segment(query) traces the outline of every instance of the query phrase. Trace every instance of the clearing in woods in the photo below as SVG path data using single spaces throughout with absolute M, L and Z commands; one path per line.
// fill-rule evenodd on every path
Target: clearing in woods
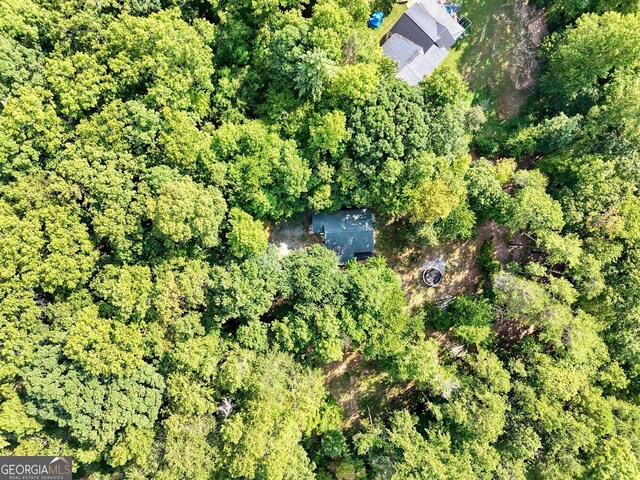
M 478 251 L 486 239 L 493 238 L 496 259 L 504 266 L 507 262 L 521 260 L 521 256 L 526 250 L 521 245 L 526 244 L 527 240 L 516 236 L 509 242 L 507 229 L 491 221 L 480 226 L 472 238 L 465 241 L 449 240 L 436 247 L 424 247 L 408 242 L 403 242 L 398 232 L 402 227 L 396 223 L 377 224 L 376 252 L 387 259 L 388 265 L 401 276 L 403 288 L 411 309 L 419 309 L 427 303 L 434 303 L 468 293 L 475 293 L 481 291 L 483 276 L 477 264 Z M 445 261 L 445 275 L 442 284 L 436 288 L 426 287 L 422 282 L 421 277 L 425 264 L 439 258 Z
M 324 368 L 326 384 L 331 394 L 344 411 L 343 427 L 349 429 L 358 427 L 361 422 L 377 418 L 385 410 L 385 406 L 391 405 L 397 409 L 406 407 L 415 392 L 413 382 L 400 383 L 393 380 L 388 373 L 377 369 L 373 365 L 369 365 L 363 358 L 360 349 L 347 351 L 341 361 L 329 363 Z

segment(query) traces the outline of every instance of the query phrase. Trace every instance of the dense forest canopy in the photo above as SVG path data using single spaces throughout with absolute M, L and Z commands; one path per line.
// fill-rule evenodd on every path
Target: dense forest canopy
M 552 29 L 539 51 L 545 60 L 538 89 L 517 118 L 489 130 L 483 127 L 488 112 L 454 66 L 445 63 L 414 88 L 399 80 L 365 21 L 373 10 L 390 11 L 393 1 L 350 0 L 9 0 L 0 2 L 0 444 L 2 455 L 72 455 L 78 479 L 456 479 L 547 480 L 640 478 L 640 11 L 637 0 L 539 0 Z M 479 291 L 451 298 L 447 305 L 409 308 L 401 280 L 382 255 L 340 267 L 335 253 L 319 244 L 282 256 L 268 240 L 271 226 L 308 210 L 334 212 L 343 208 L 370 208 L 411 244 L 426 246 L 473 238 L 488 221 L 527 241 L 520 262 L 501 263 L 488 239 L 477 256 L 484 277 Z M 405 402 L 389 402 L 352 425 L 326 381 L 328 365 L 355 351 L 369 369 L 383 374 L 388 388 L 406 391 Z M 507 321 L 520 335 L 506 335 L 496 324 Z

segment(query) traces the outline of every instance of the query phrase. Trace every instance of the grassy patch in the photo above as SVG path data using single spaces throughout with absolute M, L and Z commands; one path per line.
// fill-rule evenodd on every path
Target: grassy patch
M 407 3 L 403 4 L 395 4 L 390 14 L 385 16 L 381 26 L 375 33 L 379 42 L 384 36 L 398 20 L 407 9 Z
M 370 415 L 375 418 L 383 414 L 389 405 L 401 408 L 409 402 L 412 396 L 412 383 L 400 383 L 393 380 L 388 372 L 379 369 L 375 364 L 364 361 L 359 350 L 355 350 L 347 353 L 342 361 L 334 362 L 325 366 L 325 372 L 328 389 L 334 399 L 344 409 L 344 418 L 343 427 L 347 429 L 356 427 L 363 421 L 368 421 Z

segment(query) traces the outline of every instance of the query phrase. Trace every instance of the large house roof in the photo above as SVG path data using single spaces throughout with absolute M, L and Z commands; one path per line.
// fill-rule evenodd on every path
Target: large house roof
M 417 0 L 400 18 L 391 28 L 383 45 L 384 53 L 398 62 L 398 77 L 403 79 L 411 85 L 416 85 L 426 75 L 432 72 L 446 56 L 449 49 L 464 32 L 463 27 L 435 0 Z
M 398 64 L 398 71 L 400 71 L 415 58 L 415 57 L 423 52 L 422 48 L 399 34 L 392 34 L 383 45 L 383 50 L 386 55 L 396 60 Z
M 354 257 L 361 258 L 371 255 L 374 250 L 373 216 L 371 210 L 343 210 L 334 214 L 320 213 L 313 215 L 312 224 L 312 232 L 318 234 L 323 234 L 325 245 L 337 253 L 340 263 L 345 263 Z
M 444 59 L 448 53 L 448 49 L 434 45 L 425 52 L 420 52 L 402 67 L 398 69 L 397 76 L 405 81 L 412 86 L 417 85 L 423 78 L 434 70 Z

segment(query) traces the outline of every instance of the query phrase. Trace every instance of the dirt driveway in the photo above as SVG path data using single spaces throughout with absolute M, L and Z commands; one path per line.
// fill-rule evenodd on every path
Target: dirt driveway
M 276 246 L 280 257 L 285 256 L 292 251 L 307 247 L 316 243 L 320 243 L 321 239 L 319 235 L 314 235 L 309 233 L 311 222 L 311 210 L 303 213 L 296 215 L 282 222 L 270 226 L 269 244 Z

